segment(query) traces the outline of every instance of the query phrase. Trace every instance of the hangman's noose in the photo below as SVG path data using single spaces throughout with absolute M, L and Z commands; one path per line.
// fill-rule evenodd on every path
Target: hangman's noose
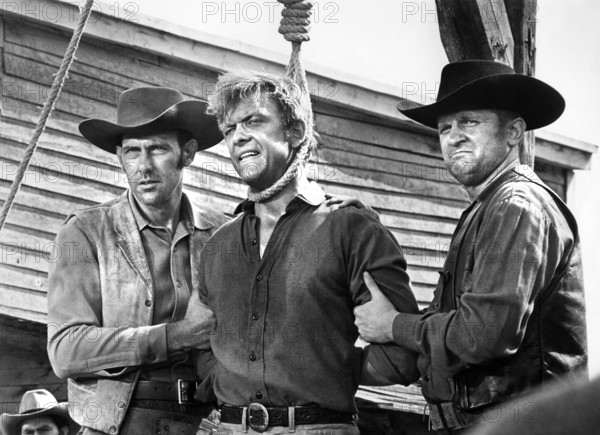
M 37 146 L 39 138 L 44 131 L 48 120 L 68 76 L 68 72 L 75 58 L 75 54 L 85 27 L 91 13 L 94 0 L 87 0 L 81 11 L 79 19 L 58 71 L 55 76 L 53 84 L 44 105 L 32 137 L 27 147 L 23 158 L 20 163 L 16 176 L 11 185 L 7 199 L 6 199 L 0 212 L 0 231 L 1 231 L 21 185 L 26 171 Z
M 277 0 L 284 5 L 279 31 L 287 41 L 292 42 L 292 52 L 287 68 L 286 77 L 298 84 L 301 92 L 301 98 L 307 99 L 306 105 L 308 109 L 305 134 L 300 147 L 296 154 L 294 159 L 282 177 L 275 183 L 265 190 L 258 192 L 249 189 L 248 200 L 256 202 L 262 202 L 278 193 L 297 176 L 298 169 L 302 167 L 309 158 L 311 150 L 316 147 L 317 141 L 313 127 L 313 118 L 312 107 L 307 79 L 300 57 L 301 43 L 309 40 L 310 19 L 314 2 L 310 0 Z

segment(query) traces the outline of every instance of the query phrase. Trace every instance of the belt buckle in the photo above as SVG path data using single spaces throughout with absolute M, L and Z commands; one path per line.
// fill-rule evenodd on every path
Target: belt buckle
M 248 420 L 250 427 L 254 430 L 258 432 L 264 432 L 268 428 L 269 422 L 269 416 L 266 407 L 259 403 L 250 403 L 248 407 Z
M 180 379 L 178 379 L 177 384 L 178 402 L 180 405 L 192 402 L 194 402 L 194 395 L 200 383 L 197 381 L 191 381 Z

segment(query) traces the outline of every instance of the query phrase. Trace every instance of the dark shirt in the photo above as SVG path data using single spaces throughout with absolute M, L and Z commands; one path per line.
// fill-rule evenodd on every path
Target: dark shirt
M 399 245 L 390 232 L 368 212 L 351 207 L 335 210 L 324 203 L 324 194 L 318 186 L 312 185 L 288 204 L 286 210 L 277 223 L 261 259 L 259 249 L 259 221 L 250 202 L 242 203 L 243 213 L 215 233 L 203 250 L 200 297 L 214 310 L 218 327 L 211 337 L 211 347 L 218 362 L 214 372 L 214 390 L 219 403 L 241 406 L 256 402 L 269 406 L 315 405 L 345 412 L 355 412 L 354 394 L 357 390 L 363 359 L 368 360 L 378 372 L 395 382 L 408 383 L 416 379 L 415 353 L 395 345 L 369 346 L 364 350 L 354 346 L 359 334 L 354 324 L 353 307 L 370 300 L 369 294 L 361 275 L 368 270 L 399 311 L 417 313 L 417 304 L 409 286 L 405 260 Z M 199 376 L 207 377 L 205 363 Z
M 529 167 L 521 165 L 501 175 L 484 190 L 463 214 L 454 233 L 447 258 L 432 303 L 423 316 L 398 314 L 394 322 L 394 337 L 396 342 L 419 351 L 419 368 L 423 376 L 423 393 L 430 402 L 453 400 L 468 408 L 502 400 L 550 377 L 585 369 L 587 364 L 585 318 L 581 264 L 575 222 L 566 206 L 552 196 Z M 475 389 L 479 397 L 486 396 L 478 403 L 475 398 Z M 463 380 L 458 375 L 466 379 L 464 389 L 459 385 Z

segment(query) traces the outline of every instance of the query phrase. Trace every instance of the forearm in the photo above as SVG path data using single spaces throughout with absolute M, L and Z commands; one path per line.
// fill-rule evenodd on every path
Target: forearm
M 166 333 L 165 325 L 117 327 L 109 328 L 80 324 L 68 326 L 55 323 L 48 323 L 48 354 L 55 373 L 61 378 L 72 377 L 101 376 L 111 377 L 120 375 L 125 372 L 131 367 L 162 362 L 167 359 Z

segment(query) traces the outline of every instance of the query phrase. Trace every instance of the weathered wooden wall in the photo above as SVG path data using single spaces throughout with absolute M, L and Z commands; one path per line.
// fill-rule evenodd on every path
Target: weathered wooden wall
M 203 98 L 216 80 L 217 73 L 195 64 L 85 36 L 61 98 L 44 134 L 5 228 L 0 235 L 0 314 L 30 321 L 27 325 L 43 325 L 46 321 L 47 271 L 60 254 L 53 242 L 57 229 L 70 211 L 108 200 L 123 191 L 126 184 L 115 158 L 88 144 L 78 133 L 77 124 L 85 118 L 95 117 L 114 120 L 118 95 L 127 88 L 145 85 L 162 85 L 176 87 L 190 97 Z M 380 212 L 382 222 L 391 229 L 405 249 L 414 290 L 420 303 L 424 306 L 430 300 L 456 221 L 468 202 L 465 192 L 444 169 L 435 134 L 419 133 L 378 117 L 336 107 L 325 99 L 317 99 L 315 106 L 316 127 L 323 137 L 324 144 L 307 167 L 309 177 L 318 180 L 329 192 L 357 197 Z M 5 198 L 48 91 L 69 39 L 66 32 L 7 13 L 0 17 L 0 62 L 2 85 L 0 108 L 0 198 Z M 228 161 L 226 149 L 220 145 L 199 155 L 185 177 L 186 190 L 193 200 L 230 213 L 245 194 L 245 189 Z M 14 388 L 0 392 L 0 401 L 14 401 L 33 380 L 15 372 L 17 366 L 29 370 L 24 364 L 32 358 L 31 348 L 18 349 L 19 343 L 1 342 L 0 385 L 10 378 Z M 541 163 L 537 170 L 561 195 L 565 193 L 568 170 Z M 45 354 L 32 359 L 31 373 L 48 371 Z

